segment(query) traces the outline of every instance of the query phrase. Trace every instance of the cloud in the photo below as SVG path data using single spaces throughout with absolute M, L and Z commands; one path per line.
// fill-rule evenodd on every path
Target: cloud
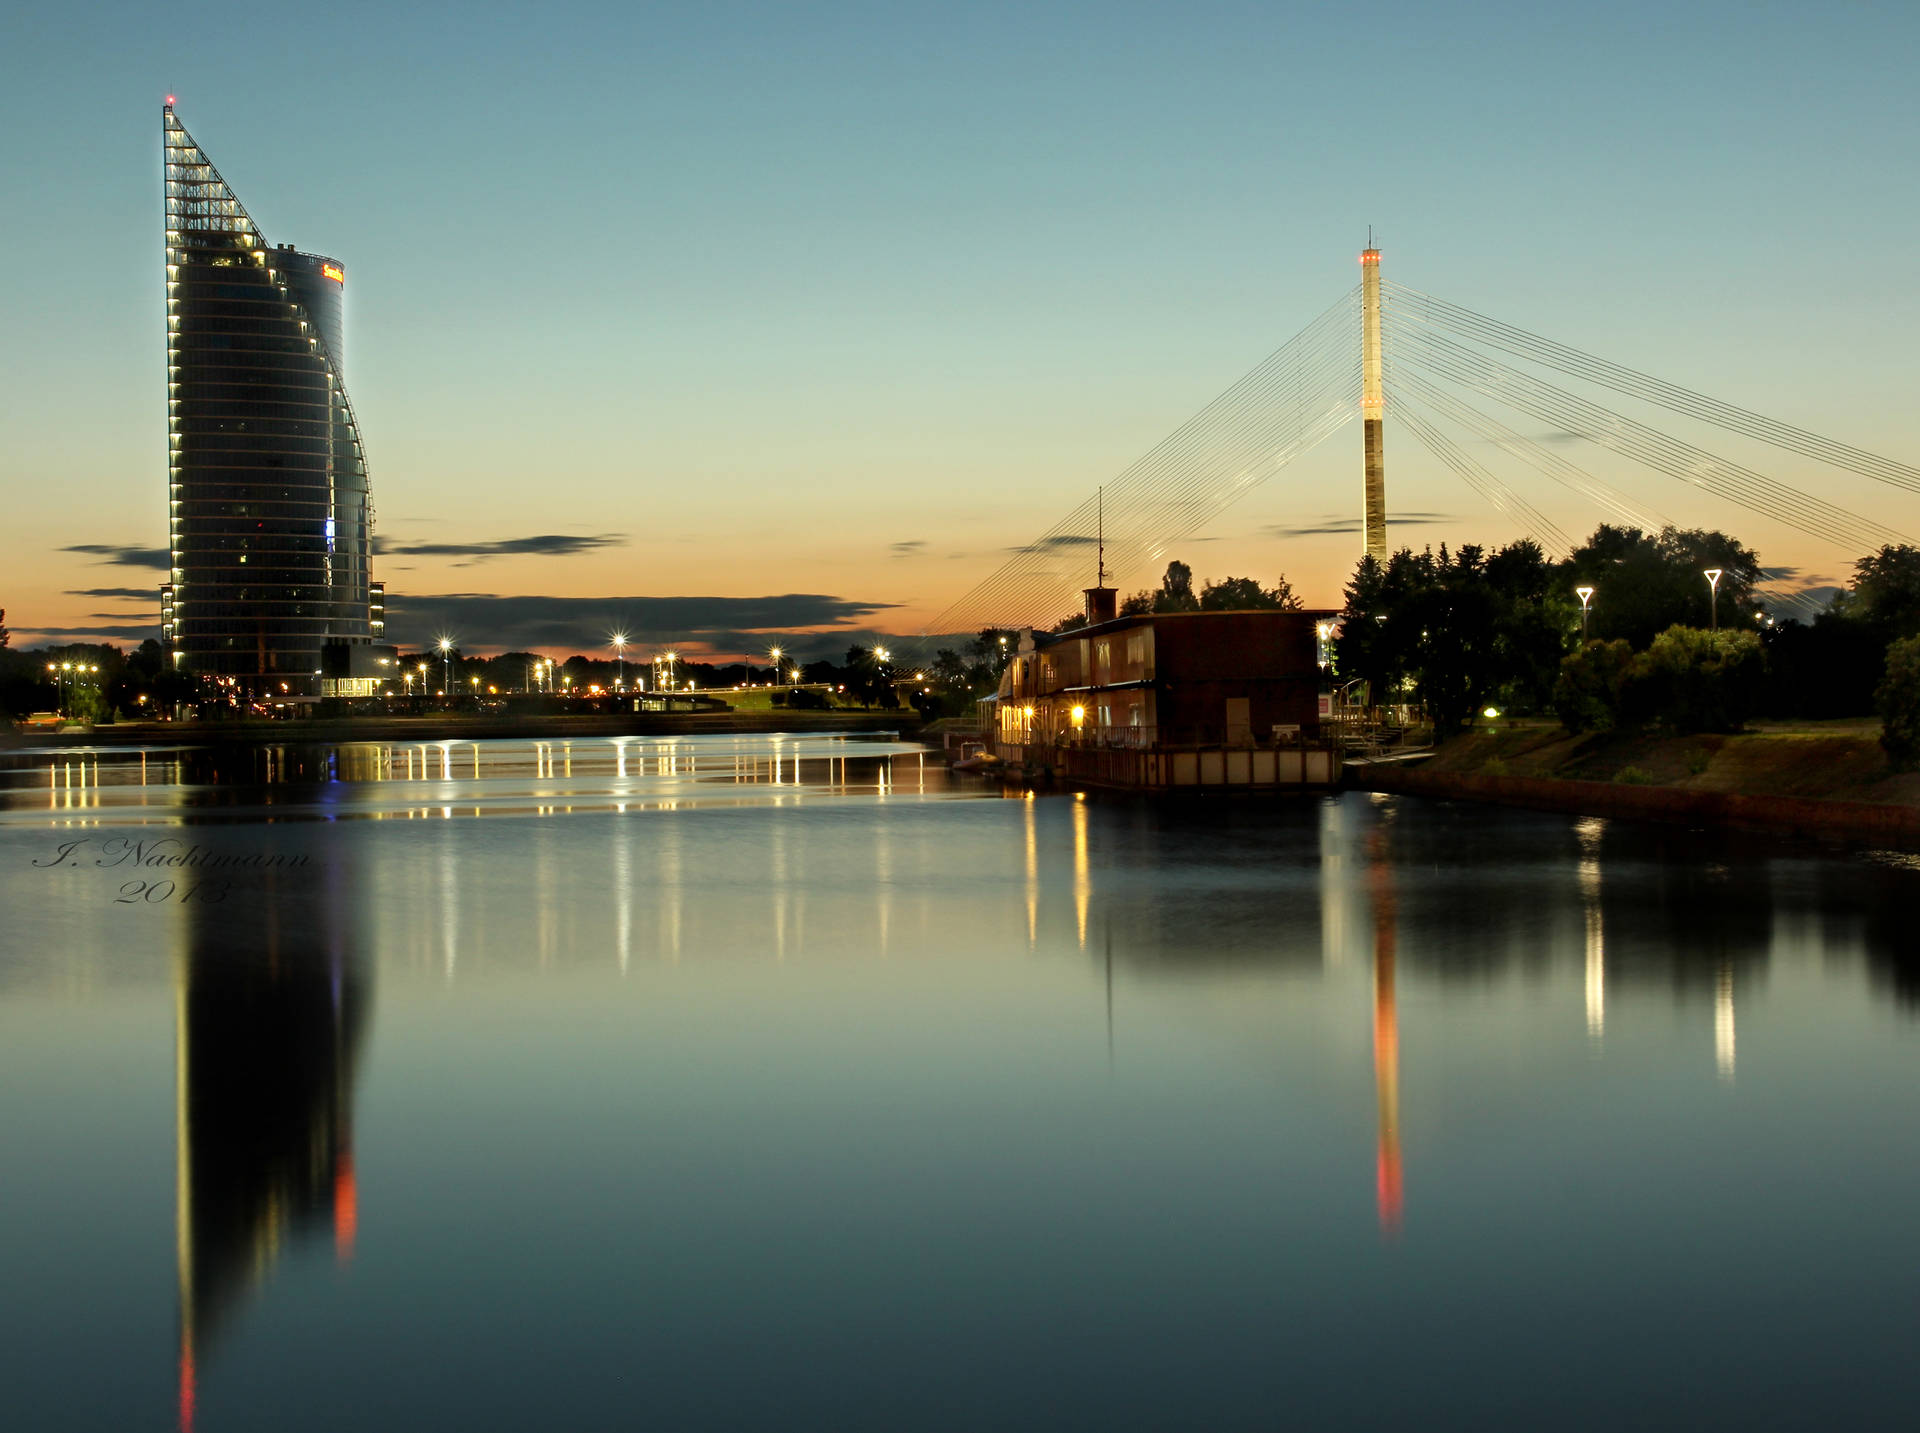
M 513 650 L 543 648 L 588 652 L 605 648 L 608 633 L 623 630 L 634 648 L 692 645 L 733 652 L 762 650 L 780 636 L 811 628 L 833 629 L 817 636 L 833 643 L 858 639 L 852 625 L 897 605 L 816 594 L 789 594 L 755 597 L 702 597 L 692 596 L 591 598 L 481 593 L 415 594 L 388 593 L 388 639 L 407 646 L 424 646 L 445 632 L 469 648 Z
M 917 554 L 928 546 L 926 540 L 908 540 L 891 543 L 889 547 L 890 552 L 895 556 L 903 557 Z
M 395 543 L 379 537 L 374 540 L 373 551 L 380 554 L 455 556 L 478 560 L 497 557 L 527 555 L 560 556 L 625 544 L 628 539 L 622 532 L 593 535 L 548 534 L 494 541 Z
M 62 551 L 92 555 L 112 564 L 154 568 L 164 570 L 170 568 L 170 555 L 167 549 L 101 544 L 81 544 L 64 547 Z
M 121 640 L 137 643 L 149 638 L 158 639 L 160 634 L 157 618 L 146 624 L 119 622 L 107 625 L 48 627 L 21 627 L 14 632 L 14 646 L 26 647 L 29 639 L 40 642 Z
M 152 602 L 158 602 L 158 587 L 141 588 L 105 587 L 89 589 L 69 589 L 64 595 L 133 600 Z
M 1269 525 L 1260 530 L 1266 535 L 1285 538 L 1313 535 L 1359 533 L 1363 528 L 1363 519 L 1358 517 L 1329 517 L 1313 523 L 1295 526 L 1289 525 Z M 1458 521 L 1455 515 L 1437 512 L 1403 512 L 1388 515 L 1388 526 L 1420 526 Z
M 1062 534 L 1044 538 L 1034 543 L 1010 547 L 1007 551 L 1021 554 L 1046 552 L 1097 545 L 1099 540 L 1096 536 L 1080 534 Z

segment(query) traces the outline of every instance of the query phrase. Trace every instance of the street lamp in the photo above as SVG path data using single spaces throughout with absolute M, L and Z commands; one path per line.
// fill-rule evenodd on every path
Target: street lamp
M 1583 645 L 1587 639 L 1588 613 L 1590 601 L 1596 590 L 1593 586 L 1578 586 L 1575 591 L 1581 602 L 1582 612 L 1582 639 Z
M 624 690 L 624 649 L 628 641 L 627 636 L 623 633 L 614 633 L 611 639 L 612 644 L 616 650 L 618 662 L 618 673 L 617 690 Z
M 1705 570 L 1705 575 L 1710 585 L 1711 597 L 1711 626 L 1710 630 L 1717 631 L 1717 585 L 1723 574 L 1723 569 L 1714 568 Z
M 443 636 L 438 639 L 437 645 L 443 659 L 443 695 L 449 694 L 451 690 L 450 677 L 450 653 L 452 649 L 451 637 Z
M 783 653 L 782 649 L 778 646 L 774 646 L 769 649 L 770 662 L 773 681 L 777 682 L 779 673 L 778 669 Z

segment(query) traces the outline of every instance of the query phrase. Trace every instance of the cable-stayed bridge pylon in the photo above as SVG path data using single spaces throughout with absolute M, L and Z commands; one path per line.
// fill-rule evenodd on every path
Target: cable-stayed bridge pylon
M 1052 624 L 1073 611 L 1096 566 L 1096 525 L 1103 505 L 1106 565 L 1125 583 L 1151 583 L 1172 547 L 1360 416 L 1363 430 L 1360 525 L 1364 551 L 1378 558 L 1386 553 L 1385 427 L 1394 423 L 1550 556 L 1565 555 L 1575 541 L 1488 464 L 1497 455 L 1547 479 L 1612 522 L 1654 531 L 1669 524 L 1659 507 L 1590 471 L 1558 448 L 1568 438 L 1636 471 L 1649 470 L 1824 543 L 1850 558 L 1913 540 L 1888 524 L 1791 485 L 1763 470 L 1719 455 L 1609 404 L 1620 398 L 1909 493 L 1920 493 L 1920 468 L 1821 435 L 1620 365 L 1379 276 L 1380 251 L 1371 246 L 1362 254 L 1363 280 L 1134 464 L 1071 510 L 928 624 L 930 634 Z M 1487 408 L 1551 429 L 1555 447 L 1528 436 Z M 1604 404 L 1579 387 L 1609 394 Z

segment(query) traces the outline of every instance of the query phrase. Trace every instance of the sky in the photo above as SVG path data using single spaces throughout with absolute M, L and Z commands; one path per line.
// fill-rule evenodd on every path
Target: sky
M 1920 112 L 1911 102 L 1920 6 L 1776 4 L 967 5 L 540 4 L 260 6 L 209 1 L 186 10 L 128 3 L 7 8 L 0 58 L 14 140 L 0 151 L 6 285 L 0 287 L 1 602 L 16 644 L 93 635 L 127 643 L 147 634 L 166 523 L 160 108 L 166 94 L 270 239 L 342 258 L 348 273 L 347 379 L 368 448 L 394 632 L 409 644 L 447 630 L 468 647 L 592 651 L 623 626 L 639 644 L 729 655 L 779 639 L 835 655 L 854 639 L 915 633 L 1342 296 L 1371 224 L 1389 278 L 1859 447 L 1920 464 L 1916 293 L 1900 269 L 1920 238 Z M 1287 577 L 1310 605 L 1335 605 L 1358 552 L 1362 439 L 1353 423 L 1174 546 L 1201 576 Z M 1516 527 L 1392 425 L 1387 474 L 1395 542 L 1508 542 Z M 1843 581 L 1858 555 L 1712 501 L 1669 478 L 1595 463 L 1678 523 L 1725 526 L 1806 585 Z M 1736 454 L 1901 533 L 1920 533 L 1920 497 L 1777 454 Z M 1525 495 L 1571 534 L 1605 515 L 1536 480 Z

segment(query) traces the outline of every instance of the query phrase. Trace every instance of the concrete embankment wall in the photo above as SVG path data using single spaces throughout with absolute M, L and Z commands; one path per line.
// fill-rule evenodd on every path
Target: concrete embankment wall
M 1920 806 L 1689 790 L 1598 781 L 1433 771 L 1416 765 L 1348 767 L 1347 784 L 1353 788 L 1434 798 L 1489 802 L 1532 809 L 1699 826 L 1719 826 L 1920 848 Z

